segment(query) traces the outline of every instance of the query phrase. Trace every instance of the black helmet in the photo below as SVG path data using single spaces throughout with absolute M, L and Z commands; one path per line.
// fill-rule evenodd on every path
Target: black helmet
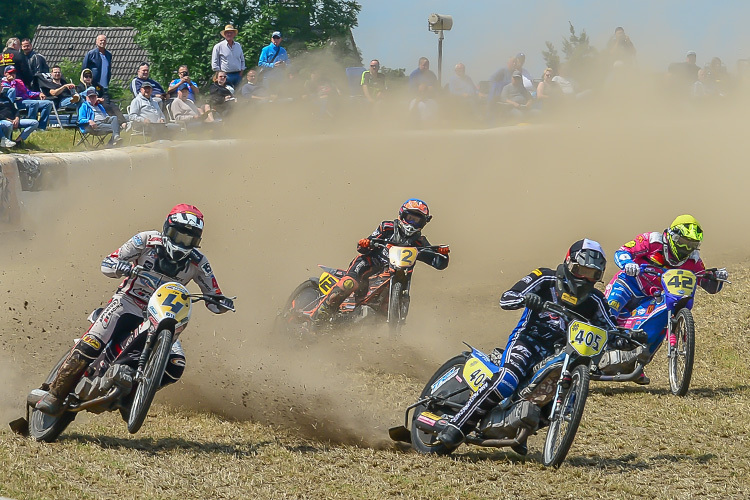
M 596 283 L 602 279 L 606 266 L 606 257 L 600 244 L 594 240 L 584 239 L 576 242 L 571 246 L 566 256 L 564 263 L 558 266 L 556 274 L 556 289 L 559 298 L 565 302 L 575 305 L 586 299 Z

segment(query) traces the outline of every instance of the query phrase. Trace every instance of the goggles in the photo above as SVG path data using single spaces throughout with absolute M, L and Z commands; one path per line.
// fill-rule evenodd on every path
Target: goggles
M 583 250 L 578 252 L 576 256 L 569 261 L 568 268 L 569 272 L 575 277 L 580 279 L 584 279 L 591 282 L 596 282 L 602 280 L 605 264 L 606 262 L 599 252 L 592 252 L 587 250 Z
M 603 274 L 602 270 L 594 267 L 590 267 L 576 263 L 572 263 L 569 267 L 569 270 L 573 276 L 577 278 L 582 279 L 593 282 L 597 282 L 602 279 Z
M 201 236 L 193 234 L 190 232 L 175 226 L 169 226 L 165 232 L 166 235 L 174 245 L 185 248 L 194 248 L 199 247 L 201 240 Z
M 426 217 L 422 214 L 411 212 L 405 212 L 402 216 L 402 220 L 408 224 L 416 228 L 421 229 L 426 223 Z
M 700 248 L 701 241 L 686 237 L 678 232 L 674 231 L 671 234 L 671 238 L 675 245 L 681 247 L 686 248 L 692 251 Z

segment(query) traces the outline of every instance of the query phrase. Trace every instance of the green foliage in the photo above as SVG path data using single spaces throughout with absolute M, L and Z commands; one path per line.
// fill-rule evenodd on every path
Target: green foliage
M 9 37 L 33 38 L 37 25 L 52 26 L 122 26 L 121 16 L 109 14 L 110 6 L 114 3 L 109 0 L 45 0 L 23 1 L 8 0 L 3 2 L 3 6 L 0 9 L 0 38 L 4 43 Z
M 552 42 L 546 41 L 547 51 L 541 51 L 547 67 L 552 68 L 555 74 L 559 73 L 560 62 L 560 58 L 558 53 Z
M 270 43 L 270 33 L 279 29 L 284 35 L 284 46 L 292 58 L 310 48 L 324 46 L 327 41 L 341 39 L 358 23 L 356 17 L 361 7 L 353 0 L 301 0 L 294 2 L 284 2 L 277 0 L 185 0 L 178 5 L 166 0 L 135 0 L 127 6 L 124 16 L 127 23 L 137 29 L 136 41 L 149 53 L 152 63 L 152 77 L 164 85 L 174 78 L 179 65 L 187 64 L 195 81 L 201 85 L 207 84 L 212 73 L 210 65 L 212 47 L 222 39 L 220 32 L 227 23 L 238 29 L 236 40 L 242 45 L 248 69 L 256 65 L 262 48 Z M 343 43 L 333 44 L 332 51 L 342 50 Z
M 588 37 L 584 29 L 579 35 L 576 35 L 574 26 L 569 21 L 569 29 L 570 33 L 569 38 L 562 41 L 563 51 L 568 61 L 576 60 L 596 56 L 598 51 L 590 45 Z
M 565 74 L 576 81 L 580 88 L 590 88 L 600 83 L 603 76 L 600 65 L 598 50 L 591 45 L 588 36 L 584 30 L 578 35 L 573 25 L 569 21 L 569 36 L 562 39 L 562 49 L 565 56 Z M 546 41 L 547 50 L 541 53 L 549 66 L 557 72 L 561 72 L 559 55 L 555 47 L 551 42 Z
M 67 58 L 59 63 L 63 78 L 69 82 L 77 85 L 80 84 L 81 62 L 79 61 L 73 61 Z

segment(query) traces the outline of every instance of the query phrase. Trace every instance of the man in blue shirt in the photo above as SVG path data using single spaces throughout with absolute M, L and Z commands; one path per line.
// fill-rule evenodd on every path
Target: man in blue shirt
M 263 48 L 259 58 L 258 65 L 261 70 L 264 79 L 270 84 L 279 82 L 282 78 L 285 69 L 290 63 L 287 51 L 281 46 L 282 40 L 282 34 L 278 31 L 273 31 L 271 39 L 271 43 Z
M 109 101 L 108 89 L 111 78 L 112 54 L 106 49 L 107 37 L 103 34 L 99 34 L 96 39 L 96 47 L 87 53 L 83 60 L 82 66 L 82 70 L 89 68 L 92 72 L 92 85 L 98 85 L 102 87 L 106 102 Z

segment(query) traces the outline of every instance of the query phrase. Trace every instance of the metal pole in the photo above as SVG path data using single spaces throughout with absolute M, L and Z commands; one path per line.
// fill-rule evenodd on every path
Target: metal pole
M 442 44 L 444 37 L 444 31 L 440 29 L 439 33 L 438 46 L 438 76 L 440 88 L 442 88 Z

